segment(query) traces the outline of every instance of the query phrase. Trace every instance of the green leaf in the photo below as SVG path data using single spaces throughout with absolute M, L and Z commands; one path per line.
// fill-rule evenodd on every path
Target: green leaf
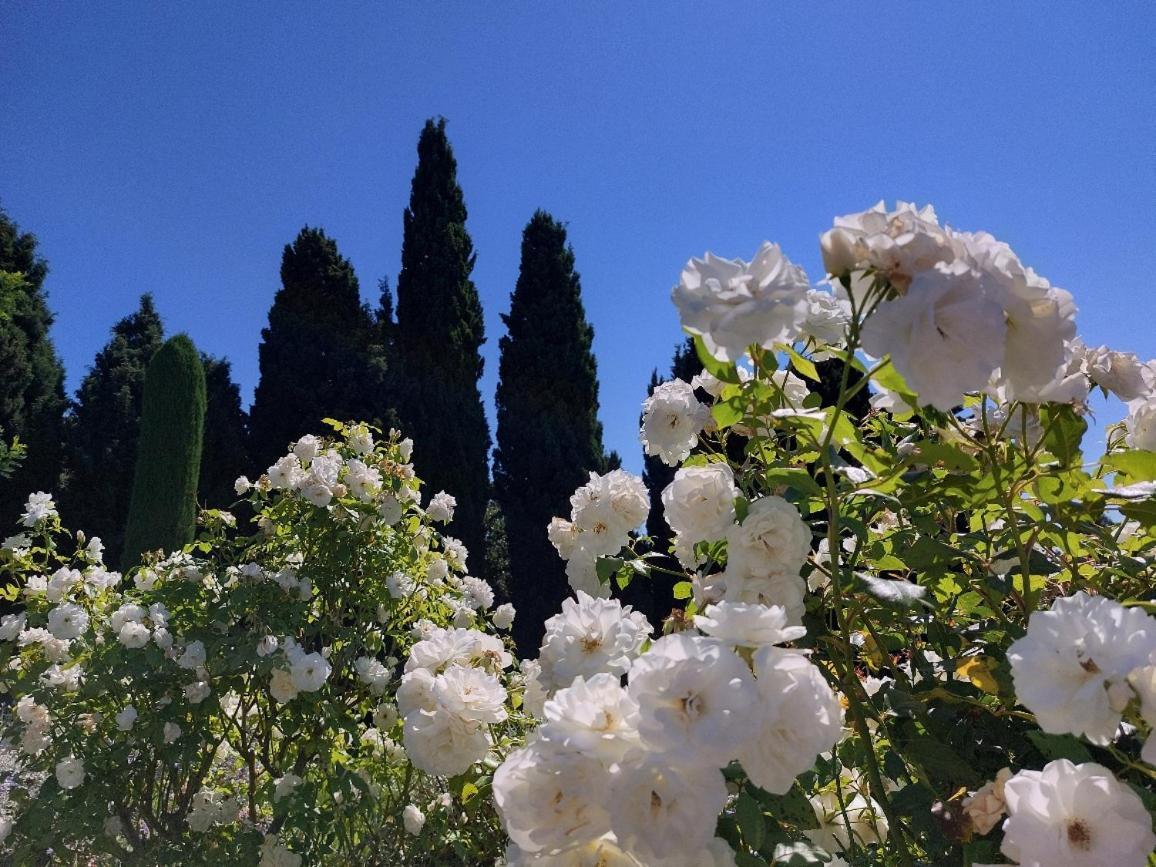
M 625 562 L 623 559 L 616 557 L 600 557 L 596 563 L 596 574 L 601 584 L 608 584 L 613 576 L 624 566 Z
M 736 804 L 736 817 L 745 842 L 752 849 L 759 849 L 763 844 L 765 837 L 765 824 L 762 808 L 756 799 L 748 792 L 743 792 L 738 798 Z
M 691 598 L 693 594 L 693 584 L 688 581 L 680 581 L 675 584 L 673 588 L 673 595 L 676 600 L 683 600 Z
M 764 472 L 764 481 L 769 487 L 786 486 L 808 496 L 822 496 L 823 492 L 821 488 L 807 471 L 801 468 L 779 467 L 771 467 Z
M 814 364 L 810 360 L 803 357 L 792 348 L 788 347 L 787 354 L 791 361 L 791 365 L 800 375 L 817 383 L 821 381 L 820 377 Z
M 1082 742 L 1070 735 L 1061 735 L 1047 734 L 1041 731 L 1028 731 L 1027 737 L 1048 762 L 1059 759 L 1067 759 L 1076 763 L 1080 763 L 1092 761 L 1093 757 Z
M 1045 431 L 1044 444 L 1048 451 L 1058 459 L 1065 467 L 1078 466 L 1082 463 L 1081 443 L 1088 426 L 1086 421 L 1076 413 L 1073 407 L 1066 405 L 1048 404 L 1040 408 L 1040 419 Z
M 1100 464 L 1107 470 L 1114 471 L 1127 476 L 1129 481 L 1133 482 L 1156 481 L 1156 452 L 1140 450 L 1130 450 L 1128 451 L 1111 453 L 1103 457 Z
M 728 428 L 742 419 L 745 413 L 745 407 L 743 401 L 738 398 L 732 398 L 724 401 L 717 401 L 711 408 L 712 416 L 720 430 Z
M 699 360 L 707 371 L 721 381 L 727 383 L 737 384 L 741 382 L 738 374 L 736 365 L 732 362 L 724 362 L 717 359 L 708 351 L 701 336 L 697 334 L 694 338 L 695 349 Z

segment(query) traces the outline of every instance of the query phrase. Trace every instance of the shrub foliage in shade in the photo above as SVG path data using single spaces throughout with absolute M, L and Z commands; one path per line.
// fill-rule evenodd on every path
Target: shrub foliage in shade
M 374 329 L 369 312 L 361 303 L 358 281 L 351 263 L 340 254 L 336 242 L 321 229 L 306 226 L 283 252 L 281 268 L 282 288 L 276 293 L 259 349 L 260 376 L 251 410 L 251 452 L 258 469 L 263 469 L 285 451 L 290 442 L 306 433 L 324 434 L 323 418 L 359 417 L 375 423 L 381 413 L 365 411 L 376 404 L 382 386 L 381 361 L 373 347 Z
M 122 561 L 127 568 L 138 565 L 144 552 L 157 550 L 172 551 L 191 541 L 194 537 L 197 509 L 196 495 L 201 463 L 202 442 L 206 403 L 204 368 L 194 345 L 186 335 L 177 335 L 166 342 L 150 362 L 146 377 L 141 429 Z
M 86 532 L 104 540 L 108 562 L 119 563 L 135 468 L 146 367 L 163 343 L 163 326 L 150 294 L 144 294 L 137 311 L 116 323 L 110 340 L 98 354 L 78 390 L 68 426 L 65 464 L 67 475 L 61 508 L 64 515 L 85 527 Z
M 491 440 L 477 383 L 484 367 L 479 350 L 485 338 L 482 310 L 476 288 L 470 277 L 476 259 L 466 226 L 467 210 L 456 176 L 456 162 L 445 132 L 445 121 L 426 122 L 418 141 L 418 163 L 412 183 L 410 205 L 405 211 L 401 270 L 397 282 L 397 331 L 398 366 L 393 377 L 401 421 L 408 434 L 421 445 L 415 465 L 431 494 L 444 489 L 457 499 L 457 508 L 448 532 L 460 538 L 472 553 L 471 568 L 481 569 L 485 536 L 484 521 L 489 489 L 487 459 Z
M 47 263 L 36 253 L 36 237 L 21 230 L 4 212 L 0 211 L 0 378 L 0 426 L 8 438 L 17 438 L 27 446 L 27 455 L 9 478 L 0 478 L 0 521 L 11 522 L 19 513 L 20 507 L 29 491 L 56 489 L 60 472 L 63 415 L 66 405 L 63 369 L 49 334 L 53 318 L 48 308 L 43 283 L 48 271 Z

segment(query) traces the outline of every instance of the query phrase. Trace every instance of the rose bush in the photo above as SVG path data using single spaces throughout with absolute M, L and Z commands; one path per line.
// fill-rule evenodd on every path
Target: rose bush
M 671 562 L 630 531 L 646 516 L 638 481 L 621 472 L 591 479 L 549 529 L 577 594 L 550 623 L 538 662 L 527 664 L 526 705 L 540 720 L 527 745 L 510 754 L 494 776 L 494 794 L 510 839 L 510 865 L 952 864 L 1145 865 L 1156 843 L 1151 824 L 1156 801 L 1156 624 L 1151 557 L 1156 538 L 1155 366 L 1107 348 L 1086 349 L 1076 336 L 1073 298 L 1022 264 L 1011 248 L 989 235 L 941 227 L 933 209 L 901 203 L 838 219 L 821 240 L 827 288 L 813 287 L 776 245 L 765 244 L 751 263 L 708 255 L 688 263 L 672 296 L 706 371 L 694 381 L 665 383 L 644 405 L 641 435 L 646 451 L 679 468 L 660 498 L 684 573 L 675 593 L 687 601 L 652 637 L 629 609 L 608 598 L 613 585 L 644 579 Z M 1089 391 L 1097 386 L 1131 403 L 1127 424 L 1109 429 L 1107 453 L 1092 463 L 1082 454 Z M 838 360 L 836 384 L 820 394 L 817 361 Z M 848 409 L 863 389 L 872 389 L 871 411 L 858 418 Z
M 941 226 L 933 209 L 882 205 L 838 220 L 819 240 L 828 278 L 816 287 L 776 244 L 763 244 L 752 263 L 709 255 L 688 263 L 672 296 L 706 370 L 692 381 L 661 385 L 645 403 L 640 433 L 646 452 L 678 468 L 660 500 L 674 539 L 668 553 L 637 533 L 651 506 L 643 480 L 621 470 L 592 475 L 544 531 L 563 559 L 574 594 L 547 623 L 538 658 L 517 663 L 500 637 L 514 613 L 465 570 L 466 550 L 431 525 L 453 519 L 454 497 L 441 492 L 421 508 L 406 442 L 351 425 L 334 442 L 304 438 L 253 485 L 239 479 L 260 531 L 240 536 L 229 513 L 206 513 L 204 534 L 188 550 L 158 556 L 124 580 L 100 565 L 100 544 L 62 533 L 50 495 L 30 497 L 22 533 L 4 542 L 3 563 L 27 609 L 0 620 L 0 658 L 14 703 L 10 735 L 45 781 L 16 796 L 18 814 L 3 829 L 17 856 L 39 857 L 48 847 L 133 863 L 501 864 L 505 867 L 752 867 L 762 864 L 1136 866 L 1153 863 L 1156 798 L 1156 365 L 1107 347 L 1087 348 L 1076 335 L 1074 299 L 1035 273 L 1002 241 Z M 670 571 L 684 606 L 656 625 L 612 597 L 612 588 Z M 1128 403 L 1127 421 L 1109 427 L 1104 455 L 1083 454 L 1089 394 L 1095 387 Z
M 230 512 L 205 512 L 199 540 L 182 551 L 156 555 L 125 579 L 102 564 L 100 541 L 64 532 L 49 494 L 31 496 L 20 534 L 4 543 L 4 571 L 15 576 L 24 610 L 0 621 L 0 663 L 15 706 L 7 734 L 44 782 L 11 794 L 17 813 L 8 819 L 8 844 L 16 863 L 39 863 L 45 852 L 83 854 L 106 863 L 283 865 L 335 863 L 472 864 L 500 853 L 503 839 L 488 797 L 487 757 L 518 731 L 518 715 L 507 692 L 512 659 L 493 622 L 510 625 L 512 610 L 495 611 L 489 585 L 465 574 L 467 550 L 435 527 L 453 517 L 453 498 L 441 493 L 420 507 L 420 485 L 409 463 L 411 444 L 394 433 L 380 443 L 366 426 L 337 426 L 336 439 L 304 437 L 257 482 L 238 478 L 239 512 L 251 514 L 256 534 L 241 534 Z M 429 696 L 415 696 L 419 672 L 429 684 Z

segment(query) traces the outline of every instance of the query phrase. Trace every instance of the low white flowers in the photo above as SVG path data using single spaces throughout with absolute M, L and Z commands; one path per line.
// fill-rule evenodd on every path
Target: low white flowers
M 1122 714 L 1133 694 L 1127 678 L 1132 671 L 1148 664 L 1156 645 L 1156 620 L 1139 608 L 1126 608 L 1111 600 L 1082 592 L 1056 600 L 1049 611 L 1031 614 L 1026 635 L 1011 645 L 1007 653 L 1018 700 L 1034 713 L 1041 728 L 1047 733 L 1080 735 L 1105 746 L 1115 738 Z
M 617 601 L 592 597 L 579 590 L 576 597 L 564 600 L 561 612 L 547 620 L 539 658 L 541 680 L 551 691 L 570 685 L 576 677 L 589 677 L 599 673 L 626 674 L 652 629 L 644 615 Z
M 704 615 L 695 615 L 694 624 L 704 633 L 729 646 L 758 648 L 763 646 L 780 644 L 800 638 L 807 632 L 803 626 L 789 626 L 787 612 L 782 606 L 723 602 L 706 606 Z
M 751 262 L 723 259 L 709 252 L 702 259 L 691 259 L 683 269 L 679 283 L 672 291 L 672 298 L 678 310 L 683 328 L 691 334 L 701 335 L 708 350 L 714 357 L 725 361 L 738 359 L 751 345 L 769 348 L 780 342 L 789 342 L 797 336 L 808 312 L 809 283 L 803 270 L 785 257 L 778 245 L 764 242 Z
M 640 438 L 648 455 L 657 456 L 667 465 L 676 466 L 689 455 L 698 442 L 698 434 L 713 421 L 709 408 L 698 401 L 690 384 L 678 379 L 658 384 L 643 404 Z
M 1041 771 L 1022 770 L 1005 783 L 1004 790 L 1009 817 L 1003 825 L 1004 835 L 1001 851 L 1023 867 L 1093 867 L 1099 865 L 1118 867 L 1143 867 L 1156 844 L 1151 817 L 1138 796 L 1127 787 L 1118 782 L 1108 769 L 1093 763 L 1076 765 L 1065 759 L 1049 762 Z
M 56 764 L 55 771 L 56 780 L 62 789 L 69 790 L 77 788 L 83 784 L 86 774 L 83 760 L 70 755 Z
M 58 639 L 71 639 L 79 637 L 87 628 L 89 623 L 89 614 L 77 604 L 71 603 L 64 603 L 49 611 L 47 629 Z
M 115 715 L 115 722 L 119 730 L 126 732 L 132 730 L 138 717 L 138 710 L 132 705 L 127 705 Z
M 327 680 L 331 671 L 331 666 L 321 653 L 315 652 L 306 654 L 302 653 L 291 659 L 290 674 L 294 688 L 301 692 L 313 692 L 319 690 Z
M 39 525 L 49 519 L 57 516 L 57 510 L 52 495 L 44 492 L 37 492 L 30 495 L 25 505 L 25 510 L 21 517 L 21 522 L 23 526 L 31 528 Z
M 454 513 L 456 506 L 456 498 L 443 491 L 435 495 L 431 500 L 426 509 L 427 514 L 431 520 L 437 521 L 443 523 L 447 523 L 453 519 Z
M 425 823 L 425 816 L 421 810 L 413 804 L 409 804 L 404 809 L 402 814 L 403 824 L 407 833 L 414 836 L 419 835 L 424 827 Z
M 734 481 L 733 471 L 726 463 L 712 463 L 705 466 L 683 467 L 676 472 L 673 480 L 661 494 L 665 517 L 672 530 L 687 544 L 722 539 L 735 521 L 735 500 L 739 493 Z

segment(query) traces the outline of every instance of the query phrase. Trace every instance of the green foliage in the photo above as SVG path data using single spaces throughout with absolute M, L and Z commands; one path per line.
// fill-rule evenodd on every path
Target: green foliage
M 48 265 L 37 254 L 35 236 L 21 231 L 4 212 L 0 210 L 0 428 L 30 446 L 23 462 L 8 478 L 0 477 L 0 521 L 14 521 L 28 492 L 40 490 L 50 492 L 57 490 L 60 474 L 63 415 L 66 404 L 64 393 L 64 372 L 49 334 L 53 319 L 43 287 Z
M 18 779 L 7 797 L 13 830 L 0 845 L 5 864 L 77 863 L 107 865 L 255 865 L 269 841 L 290 850 L 268 864 L 464 867 L 494 863 L 506 846 L 489 793 L 495 758 L 521 739 L 525 721 L 508 694 L 512 659 L 483 611 L 472 626 L 488 633 L 490 652 L 476 664 L 501 682 L 509 717 L 488 727 L 494 750 L 451 780 L 420 771 L 402 746 L 404 723 L 395 700 L 405 661 L 424 628 L 449 627 L 463 601 L 463 591 L 428 578 L 433 563 L 448 564 L 451 548 L 416 502 L 417 481 L 397 435 L 365 447 L 365 426 L 336 425 L 346 436 L 321 441 L 319 452 L 339 457 L 345 482 L 356 465 L 377 472 L 376 483 L 356 496 L 352 483 L 323 507 L 295 491 L 256 484 L 245 499 L 254 521 L 240 528 L 228 512 L 208 512 L 196 541 L 119 579 L 54 516 L 28 529 L 29 543 L 18 551 L 0 550 L 0 575 L 15 576 L 28 601 L 27 625 L 41 628 L 61 601 L 33 588 L 36 575 L 74 574 L 62 600 L 84 611 L 83 624 L 69 645 L 69 671 L 83 674 L 75 689 L 47 686 L 45 672 L 60 674 L 41 645 L 0 641 L 4 685 L 23 707 L 43 710 L 52 734 L 42 749 L 22 759 L 40 790 Z M 296 687 L 296 660 L 308 653 L 326 661 L 322 681 Z M 84 777 L 77 789 L 63 789 L 53 771 L 68 756 L 84 761 Z M 36 734 L 36 725 L 7 713 L 2 735 L 19 741 Z M 425 812 L 425 828 L 416 836 L 405 829 L 401 814 L 412 803 Z M 116 718 L 130 706 L 137 712 L 127 729 Z M 180 358 L 186 370 L 197 360 L 190 344 Z M 374 680 L 363 676 L 366 661 L 380 666 Z M 388 519 L 379 506 L 388 500 L 397 509 Z M 142 441 L 149 442 L 149 399 Z M 448 566 L 460 579 L 464 563 Z M 405 575 L 406 589 L 392 582 Z
M 198 496 L 200 503 L 209 508 L 224 508 L 238 499 L 233 488 L 238 473 L 250 471 L 250 460 L 247 446 L 248 416 L 242 407 L 239 387 L 232 379 L 230 361 L 202 354 L 201 359 L 205 377 L 206 406 Z
M 186 335 L 177 335 L 167 341 L 150 361 L 146 376 L 141 427 L 122 561 L 126 569 L 138 565 L 145 551 L 173 551 L 192 541 L 195 531 L 197 507 L 196 495 L 201 466 L 202 442 L 206 405 L 205 373 L 200 358 L 191 340 Z
M 0 429 L 0 479 L 6 479 L 11 477 L 20 465 L 27 453 L 25 445 L 16 436 L 10 443 L 3 438 L 3 431 Z
M 150 294 L 141 296 L 139 310 L 114 324 L 111 339 L 98 354 L 80 386 L 68 421 L 65 488 L 60 505 L 66 519 L 86 528 L 86 532 L 103 540 L 110 563 L 120 562 L 133 482 L 147 365 L 163 343 L 163 326 Z
M 554 515 L 567 512 L 570 494 L 593 472 L 603 469 L 602 427 L 598 419 L 598 388 L 596 362 L 592 350 L 593 331 L 585 317 L 580 282 L 564 226 L 544 211 L 537 211 L 524 229 L 519 277 L 512 294 L 510 312 L 502 317 L 508 333 L 500 339 L 499 382 L 497 388 L 497 447 L 494 453 L 494 489 L 505 518 L 512 578 L 511 599 L 519 613 L 514 636 L 523 655 L 532 656 L 541 641 L 544 622 L 570 593 L 564 567 L 543 531 Z
M 384 397 L 384 359 L 377 346 L 372 318 L 361 302 L 358 282 L 351 263 L 340 255 L 337 244 L 321 230 L 305 226 L 283 252 L 281 270 L 282 287 L 276 293 L 259 349 L 260 379 L 255 391 L 250 420 L 250 448 L 255 470 L 263 469 L 282 454 L 293 439 L 307 433 L 324 434 L 323 418 L 363 418 L 375 422 L 381 420 Z
M 418 163 L 412 182 L 410 203 L 404 214 L 401 269 L 397 282 L 397 365 L 391 380 L 403 426 L 419 445 L 415 466 L 432 494 L 443 489 L 457 498 L 457 510 L 449 531 L 467 545 L 479 567 L 484 555 L 484 515 L 489 496 L 487 460 L 491 440 L 477 383 L 484 367 L 479 350 L 485 338 L 482 311 L 476 288 L 470 278 L 476 256 L 465 224 L 467 213 L 444 120 L 426 122 L 418 142 Z

